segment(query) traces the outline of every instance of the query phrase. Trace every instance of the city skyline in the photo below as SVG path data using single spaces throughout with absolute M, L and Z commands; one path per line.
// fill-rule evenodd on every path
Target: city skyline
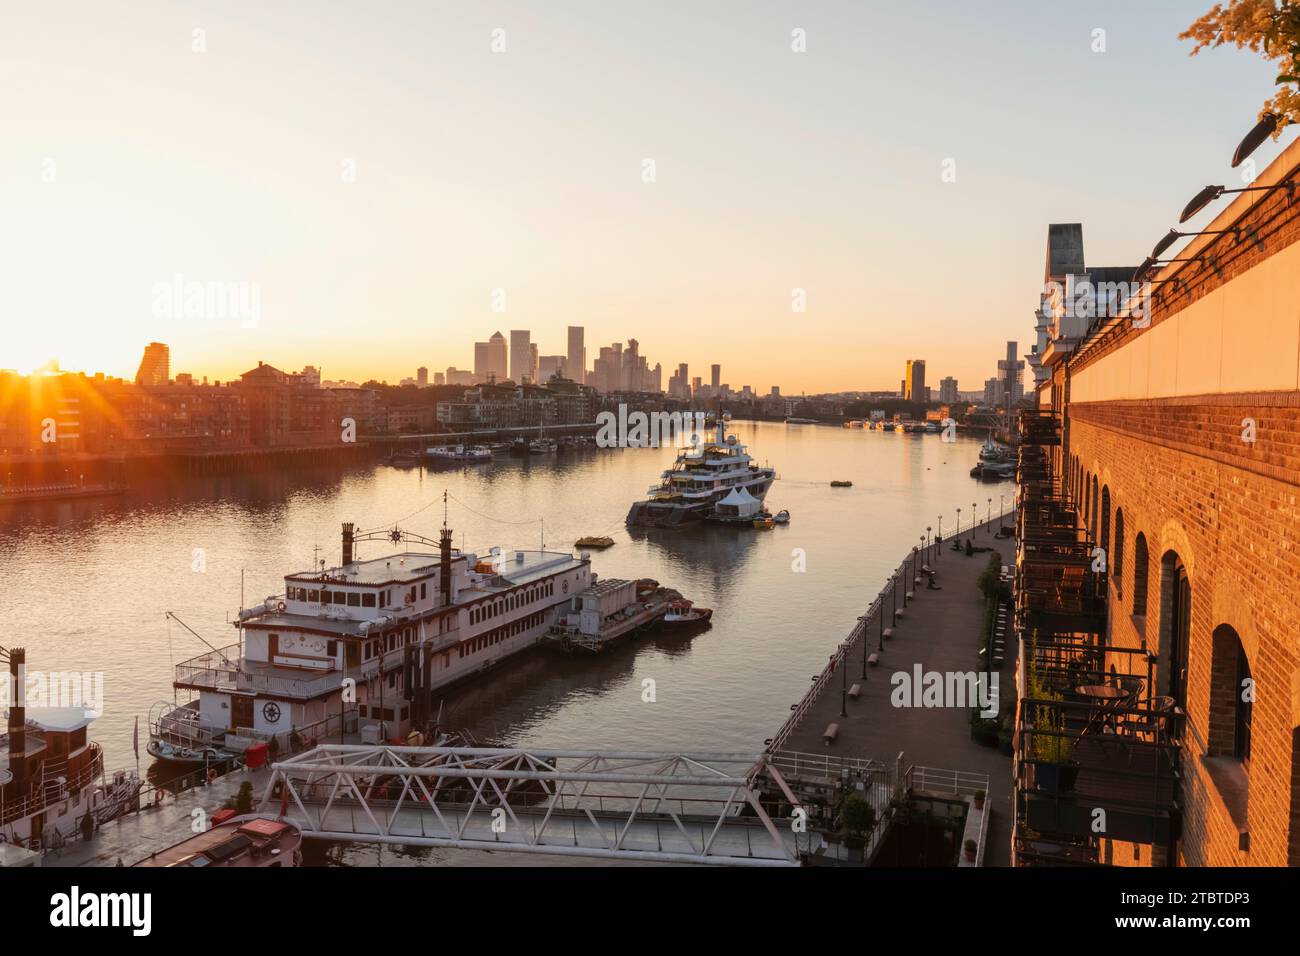
M 519 4 L 490 4 L 467 21 L 428 32 L 415 4 L 379 22 L 350 9 L 320 9 L 305 21 L 291 10 L 189 13 L 159 5 L 119 42 L 103 45 L 111 11 L 79 11 L 86 30 L 71 35 L 20 11 L 6 57 L 40 92 L 14 99 L 14 119 L 28 134 L 2 162 L 8 224 L 0 249 L 12 272 L 8 313 L 19 317 L 0 362 L 25 371 L 48 360 L 129 377 L 140 341 L 165 341 L 194 373 L 226 380 L 256 358 L 319 362 L 339 378 L 410 376 L 412 348 L 429 367 L 472 368 L 472 344 L 494 329 L 529 328 L 550 354 L 563 354 L 567 325 L 586 325 L 593 341 L 623 341 L 635 329 L 644 351 L 699 368 L 719 359 L 755 386 L 778 381 L 790 392 L 890 387 L 899 357 L 925 352 L 932 368 L 980 382 L 986 348 L 1019 335 L 1043 217 L 1082 222 L 1098 261 L 1136 262 L 1192 190 L 1229 174 L 1222 161 L 1273 75 L 1247 53 L 1220 49 L 1192 60 L 1177 33 L 1203 10 L 1200 0 L 1147 10 L 1100 2 L 1087 11 L 947 10 L 921 3 L 885 14 L 840 4 L 798 13 L 736 7 L 736 16 L 700 16 L 684 5 L 636 13 L 577 3 L 544 23 Z M 1076 127 L 1056 121 L 1065 98 L 1078 116 L 1105 116 L 1105 133 L 1126 149 L 1053 151 L 1048 177 L 1044 144 Z M 1196 123 L 1150 124 L 1170 81 L 1197 107 Z M 237 285 L 238 308 L 188 310 L 188 285 Z M 321 63 L 311 51 L 346 44 L 383 73 Z M 951 49 L 957 85 L 927 66 L 935 43 Z M 475 89 L 475 100 L 430 97 L 429 90 Z M 316 67 L 354 91 L 340 103 Z M 739 110 L 745 122 L 718 129 L 715 116 Z M 680 72 L 665 69 L 659 51 L 678 50 Z M 991 74 L 983 65 L 991 45 L 1006 68 Z M 411 122 L 450 134 L 406 137 Z M 1132 157 L 1159 155 L 1158 177 Z M 239 136 L 215 135 L 214 123 L 237 123 Z M 492 30 L 504 29 L 505 50 L 492 52 Z M 805 31 L 806 50 L 792 50 L 792 30 Z M 1268 142 L 1256 158 L 1265 164 L 1278 148 Z M 891 99 L 858 95 L 879 86 Z

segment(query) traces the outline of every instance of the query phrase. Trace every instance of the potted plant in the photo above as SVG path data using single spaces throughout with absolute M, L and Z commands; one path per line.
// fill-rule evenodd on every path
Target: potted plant
M 981 789 L 976 791 L 973 798 L 973 802 L 975 810 L 982 810 L 984 806 L 986 795 L 985 791 Z
M 1049 686 L 1040 678 L 1035 661 L 1036 655 L 1031 652 L 1027 674 L 1027 692 L 1030 699 L 1047 702 L 1033 704 L 1033 727 L 1030 731 L 1037 789 L 1052 793 L 1067 793 L 1073 791 L 1078 773 L 1078 764 L 1070 757 L 1072 746 L 1070 740 L 1064 736 L 1065 720 L 1061 708 L 1055 705 L 1063 700 L 1062 694 Z
M 975 862 L 978 847 L 975 839 L 966 839 L 964 842 L 964 857 L 967 862 Z
M 864 849 L 868 836 L 875 827 L 875 808 L 858 792 L 848 792 L 840 802 L 836 822 L 838 827 L 844 834 L 844 844 L 851 849 Z

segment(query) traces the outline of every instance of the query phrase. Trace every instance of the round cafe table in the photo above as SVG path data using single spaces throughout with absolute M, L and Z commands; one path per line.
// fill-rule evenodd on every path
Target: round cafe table
M 1117 707 L 1123 699 L 1129 696 L 1129 692 L 1124 688 L 1111 684 L 1090 684 L 1076 687 L 1076 693 L 1089 700 L 1095 702 L 1094 714 L 1100 718 L 1103 727 L 1109 727 L 1114 730 L 1114 714 L 1108 713 L 1113 707 Z

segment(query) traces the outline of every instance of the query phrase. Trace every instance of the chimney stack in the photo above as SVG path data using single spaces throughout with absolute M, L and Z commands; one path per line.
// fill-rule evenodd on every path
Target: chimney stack
M 352 522 L 344 522 L 342 525 L 342 565 L 345 567 L 353 563 L 354 557 L 354 532 L 355 524 Z
M 452 531 L 444 523 L 440 535 L 440 584 L 443 606 L 448 608 L 452 603 Z
M 9 767 L 12 774 L 15 791 L 20 797 L 25 795 L 28 783 L 28 772 L 26 756 L 25 723 L 25 682 L 26 678 L 25 649 L 15 648 L 9 652 L 10 663 L 11 701 L 8 719 L 8 733 Z

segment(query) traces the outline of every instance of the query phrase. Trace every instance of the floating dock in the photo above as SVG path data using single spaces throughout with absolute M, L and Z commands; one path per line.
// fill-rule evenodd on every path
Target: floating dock
M 683 596 L 676 590 L 659 586 L 657 582 L 647 579 L 634 581 L 612 578 L 599 581 L 576 597 L 577 609 L 563 614 L 542 639 L 545 643 L 566 653 L 599 654 L 625 638 L 651 627 L 663 618 L 673 603 Z

